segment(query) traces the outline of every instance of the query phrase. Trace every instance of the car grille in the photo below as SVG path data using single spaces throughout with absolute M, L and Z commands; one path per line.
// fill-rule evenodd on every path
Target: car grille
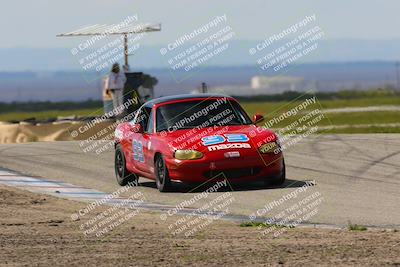
M 259 167 L 252 167 L 250 168 L 231 169 L 227 170 L 211 170 L 204 172 L 204 176 L 208 179 L 214 178 L 217 176 L 222 176 L 223 178 L 223 174 L 227 179 L 238 179 L 236 178 L 255 176 L 261 172 L 261 168 Z

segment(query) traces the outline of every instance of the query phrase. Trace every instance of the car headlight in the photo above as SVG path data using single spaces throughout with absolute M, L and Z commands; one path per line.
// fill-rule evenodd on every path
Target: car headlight
M 259 149 L 260 153 L 264 154 L 269 153 L 275 153 L 276 150 L 280 148 L 279 144 L 276 142 L 271 142 L 264 144 L 259 147 Z
M 176 150 L 174 154 L 174 156 L 176 159 L 185 160 L 189 160 L 198 159 L 203 157 L 203 153 L 200 152 L 195 150 Z

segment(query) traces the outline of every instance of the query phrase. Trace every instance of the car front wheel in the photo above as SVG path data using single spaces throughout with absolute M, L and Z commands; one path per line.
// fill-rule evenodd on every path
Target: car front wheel
M 156 157 L 155 164 L 156 184 L 159 191 L 162 192 L 167 192 L 171 187 L 171 183 L 167 167 L 164 159 L 162 155 L 159 155 Z

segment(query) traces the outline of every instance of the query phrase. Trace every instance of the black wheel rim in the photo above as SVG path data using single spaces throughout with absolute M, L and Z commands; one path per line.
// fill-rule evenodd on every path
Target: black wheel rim
M 165 172 L 164 163 L 162 159 L 159 159 L 157 162 L 157 170 L 159 183 L 162 185 L 164 182 L 165 176 Z
M 116 155 L 115 164 L 116 168 L 116 172 L 118 176 L 118 177 L 123 178 L 124 172 L 124 164 L 121 152 L 119 151 L 117 151 Z

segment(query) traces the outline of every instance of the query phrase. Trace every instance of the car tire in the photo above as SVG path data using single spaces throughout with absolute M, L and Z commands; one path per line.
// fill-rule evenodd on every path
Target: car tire
M 268 179 L 264 180 L 265 185 L 271 185 L 278 186 L 284 184 L 284 183 L 286 179 L 286 171 L 285 162 L 283 159 L 283 167 L 280 175 L 271 179 Z
M 283 161 L 283 167 L 281 173 L 279 177 L 273 179 L 272 182 L 273 185 L 280 185 L 284 184 L 284 183 L 286 179 L 286 168 L 284 158 Z
M 130 183 L 137 185 L 139 177 L 134 173 L 129 172 L 126 167 L 126 162 L 124 153 L 121 145 L 119 144 L 118 143 L 115 149 L 115 162 L 114 160 L 115 169 L 116 179 L 119 185 L 124 186 Z
M 162 192 L 168 192 L 171 188 L 171 183 L 167 167 L 164 159 L 162 155 L 158 155 L 155 160 L 155 167 L 156 185 L 159 191 Z

